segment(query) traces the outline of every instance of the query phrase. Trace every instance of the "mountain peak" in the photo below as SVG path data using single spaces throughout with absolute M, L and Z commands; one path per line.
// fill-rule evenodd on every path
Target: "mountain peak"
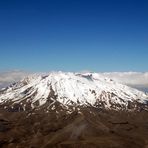
M 22 103 L 25 111 L 25 106 L 24 102 L 30 102 L 32 108 L 40 107 L 46 104 L 49 100 L 53 103 L 57 102 L 62 104 L 65 106 L 74 105 L 78 106 L 84 105 L 98 107 L 103 107 L 109 109 L 127 109 L 131 103 L 134 103 L 134 107 L 136 106 L 135 103 L 136 102 L 144 104 L 148 101 L 148 97 L 145 93 L 116 82 L 111 79 L 96 73 L 85 73 L 59 72 L 52 72 L 48 74 L 38 75 L 34 75 L 27 77 L 19 82 L 16 83 L 0 91 L 0 103 L 3 104 L 7 102 L 13 102 L 12 104 L 18 103 Z M 51 105 L 51 103 L 48 104 Z

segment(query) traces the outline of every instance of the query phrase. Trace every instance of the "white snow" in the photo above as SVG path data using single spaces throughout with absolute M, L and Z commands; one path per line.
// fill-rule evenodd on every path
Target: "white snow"
M 57 96 L 57 101 L 65 105 L 70 103 L 70 101 L 72 101 L 77 104 L 78 102 L 81 106 L 82 105 L 89 103 L 89 104 L 94 105 L 95 104 L 97 99 L 104 101 L 107 103 L 106 107 L 110 107 L 109 99 L 107 95 L 101 93 L 104 91 L 107 93 L 113 93 L 118 97 L 112 97 L 112 102 L 126 105 L 128 101 L 138 100 L 138 98 L 140 102 L 145 102 L 143 101 L 148 100 L 148 96 L 144 93 L 135 89 L 129 87 L 125 85 L 120 84 L 100 74 L 96 73 L 86 73 L 82 74 L 78 73 L 73 73 L 67 72 L 69 73 L 59 72 L 53 72 L 46 76 L 34 75 L 26 78 L 12 86 L 1 94 L 0 95 L 0 103 L 3 103 L 3 101 L 12 100 L 15 102 L 20 102 L 25 99 L 27 98 L 31 98 L 30 100 L 32 103 L 32 108 L 34 102 L 39 101 L 40 106 L 45 104 L 50 93 L 52 88 Z M 125 102 L 123 102 L 118 98 L 122 98 Z M 104 95 L 104 97 L 100 98 L 100 95 Z M 24 82 L 28 82 L 25 85 Z M 34 96 L 32 95 L 35 94 Z

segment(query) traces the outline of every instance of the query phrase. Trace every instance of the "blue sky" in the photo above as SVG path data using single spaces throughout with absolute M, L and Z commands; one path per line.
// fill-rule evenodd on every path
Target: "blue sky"
M 148 71 L 148 0 L 88 0 L 34 0 L 1 0 L 0 3 L 0 69 L 1 71 L 13 69 L 18 69 L 32 71 L 48 71 L 52 70 L 75 71 L 80 71 L 87 70 L 100 72 L 111 71 Z

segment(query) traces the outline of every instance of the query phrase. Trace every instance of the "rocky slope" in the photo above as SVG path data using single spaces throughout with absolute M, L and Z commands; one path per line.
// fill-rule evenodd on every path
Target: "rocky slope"
M 50 111 L 47 113 L 39 111 L 31 112 L 29 113 L 24 111 L 22 112 L 9 112 L 5 110 L 0 110 L 0 147 L 5 148 L 148 148 L 148 113 L 144 110 L 140 112 L 132 112 L 100 110 L 95 108 L 90 107 L 80 108 L 79 112 L 76 110 L 68 114 L 62 110 L 54 111 Z

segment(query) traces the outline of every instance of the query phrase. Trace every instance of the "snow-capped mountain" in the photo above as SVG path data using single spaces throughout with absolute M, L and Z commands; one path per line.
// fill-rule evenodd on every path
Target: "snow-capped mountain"
M 148 103 L 147 105 L 148 97 L 145 93 L 118 83 L 100 74 L 94 73 L 75 73 L 53 72 L 46 75 L 35 75 L 29 76 L 22 80 L 5 88 L 0 91 L 0 147 L 19 147 L 24 148 L 28 147 L 43 148 L 53 148 L 57 147 L 61 148 L 70 147 L 68 148 L 79 147 L 77 148 L 86 147 L 92 148 L 97 147 L 101 147 L 108 148 L 109 146 L 122 148 L 127 147 L 139 148 L 147 146 L 148 132 L 147 124 L 148 122 Z
M 148 97 L 145 93 L 116 82 L 111 79 L 96 73 L 87 73 L 83 74 L 77 73 L 52 72 L 47 75 L 33 75 L 26 78 L 8 87 L 1 90 L 0 93 L 0 104 L 7 108 L 7 106 L 13 106 L 19 104 L 22 110 L 26 110 L 28 105 L 32 108 L 36 108 L 44 106 L 52 107 L 57 103 L 59 103 L 66 107 L 71 106 L 91 106 L 99 108 L 114 109 L 131 109 L 136 108 L 138 104 L 146 105 L 147 101 L 148 101 Z

